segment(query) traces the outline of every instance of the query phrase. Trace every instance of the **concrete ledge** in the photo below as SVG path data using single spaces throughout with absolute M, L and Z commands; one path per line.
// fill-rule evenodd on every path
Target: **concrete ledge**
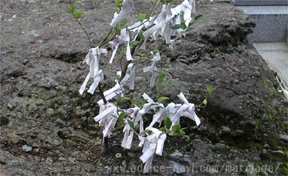
M 243 12 L 249 15 L 253 15 L 262 14 L 260 15 L 269 14 L 288 14 L 288 6 L 237 6 L 237 8 L 239 8 L 243 10 Z
M 286 6 L 236 6 L 239 8 L 243 10 L 243 12 L 251 16 L 251 18 L 255 21 L 256 25 L 256 26 L 253 33 L 248 35 L 248 39 L 252 42 L 262 43 L 275 42 L 285 42 L 287 41 L 287 37 L 288 15 L 288 7 Z
M 274 6 L 277 6 L 288 5 L 288 0 L 236 0 L 235 4 L 237 5 L 244 6 L 268 6 L 266 5 L 272 6 L 270 5 Z

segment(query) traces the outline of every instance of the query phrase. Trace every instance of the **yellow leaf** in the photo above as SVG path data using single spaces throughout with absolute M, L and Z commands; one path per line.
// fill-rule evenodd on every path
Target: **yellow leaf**
M 207 103 L 207 99 L 204 99 L 203 103 L 206 107 Z

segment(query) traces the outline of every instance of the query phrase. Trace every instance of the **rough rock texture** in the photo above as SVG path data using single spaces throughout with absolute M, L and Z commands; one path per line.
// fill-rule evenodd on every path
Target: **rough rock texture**
M 86 36 L 71 16 L 63 15 L 71 4 L 70 0 L 51 1 L 47 0 L 2 0 L 1 5 L 1 86 L 0 117 L 1 126 L 0 147 L 0 175 L 105 175 L 109 173 L 120 174 L 138 174 L 143 166 L 139 158 L 141 151 L 136 148 L 130 151 L 124 151 L 120 146 L 122 138 L 121 128 L 114 131 L 112 137 L 109 141 L 111 152 L 107 155 L 100 155 L 101 147 L 102 130 L 93 119 L 98 113 L 97 102 L 100 98 L 98 91 L 93 95 L 85 93 L 81 96 L 78 91 L 88 72 L 88 66 L 81 64 L 89 48 Z M 234 6 L 231 0 L 199 0 L 197 4 L 197 14 L 205 14 L 204 18 L 194 24 L 193 29 L 172 49 L 165 46 L 162 39 L 155 42 L 150 41 L 146 48 L 162 50 L 162 61 L 157 65 L 160 71 L 171 70 L 170 75 L 174 80 L 174 86 L 162 92 L 162 96 L 167 96 L 175 102 L 180 102 L 177 97 L 181 90 L 189 100 L 197 105 L 201 103 L 208 92 L 205 87 L 209 84 L 214 87 L 219 86 L 208 99 L 207 108 L 197 108 L 197 113 L 203 123 L 198 127 L 190 120 L 181 118 L 181 125 L 189 128 L 186 132 L 190 136 L 190 140 L 170 137 L 166 140 L 163 156 L 156 156 L 153 163 L 154 167 L 151 173 L 165 175 L 169 174 L 212 175 L 253 175 L 257 174 L 282 175 L 287 174 L 287 110 L 288 102 L 277 91 L 277 83 L 274 77 L 276 73 L 272 72 L 257 52 L 246 39 L 247 34 L 251 33 L 255 24 L 248 16 Z M 114 0 L 84 0 L 80 10 L 88 13 L 82 22 L 93 40 L 95 47 L 105 35 L 113 15 Z M 126 96 L 139 99 L 144 91 L 155 99 L 156 89 L 149 88 L 150 75 L 142 73 L 142 66 L 151 64 L 143 58 L 134 57 L 138 63 L 135 91 L 127 91 Z M 113 81 L 117 71 L 116 66 L 105 65 L 104 70 L 106 77 L 102 85 L 105 90 L 114 85 Z M 135 19 L 139 11 L 144 12 L 152 6 L 148 0 L 135 1 L 135 13 L 130 16 Z M 116 152 L 123 155 L 119 158 L 115 157 Z M 102 57 L 106 62 L 109 57 Z M 138 141 L 133 141 L 135 147 Z M 163 171 L 160 166 L 165 166 Z

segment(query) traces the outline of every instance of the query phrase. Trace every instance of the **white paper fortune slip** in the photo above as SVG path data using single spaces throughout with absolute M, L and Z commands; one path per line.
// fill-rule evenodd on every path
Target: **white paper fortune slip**
M 118 83 L 117 81 L 116 84 L 113 88 L 112 88 L 108 90 L 103 93 L 105 97 L 106 101 L 110 101 L 109 100 L 114 98 L 117 97 L 118 94 L 122 94 L 121 95 L 123 94 L 124 90 L 123 86 Z M 99 99 L 98 103 L 97 101 L 98 105 L 104 104 L 104 102 L 102 98 L 100 101 Z
M 112 45 L 113 52 L 109 62 L 110 64 L 112 63 L 116 53 L 118 49 L 120 44 L 123 43 L 127 44 L 126 45 L 126 57 L 127 61 L 133 60 L 133 58 L 131 54 L 130 45 L 130 41 L 129 32 L 125 30 L 127 29 L 125 28 L 124 27 L 121 31 L 121 35 L 119 36 L 117 35 L 112 41 L 108 42 L 111 46 Z
M 114 17 L 110 25 L 113 27 L 115 27 L 118 23 L 123 21 L 125 17 L 126 19 L 132 11 L 133 12 L 134 5 L 134 1 L 132 0 L 124 0 L 122 3 L 122 8 L 119 14 L 116 13 L 118 12 L 115 12 Z
M 150 28 L 143 33 L 143 35 L 146 39 L 149 35 L 150 36 L 155 40 L 158 35 L 163 35 L 161 36 L 165 37 L 166 43 L 170 43 L 171 41 L 171 36 L 174 36 L 181 37 L 181 33 L 184 29 L 171 29 L 172 26 L 179 24 L 181 24 L 181 17 L 183 14 L 183 18 L 186 26 L 189 26 L 190 21 L 192 20 L 191 16 L 191 12 L 196 13 L 195 0 L 184 0 L 184 2 L 174 8 L 171 8 L 171 3 L 169 3 L 166 7 L 165 3 L 162 8 L 162 11 L 154 22 L 155 25 Z
M 103 141 L 104 143 L 104 138 L 108 136 L 109 137 L 110 137 L 110 133 L 111 131 L 114 127 L 117 121 L 118 114 L 117 113 L 117 107 L 114 105 L 110 103 L 105 104 L 107 105 L 101 104 L 100 106 L 100 110 L 99 115 L 97 115 L 94 119 L 97 123 L 99 120 L 99 126 L 105 126 L 104 130 L 103 131 Z
M 145 138 L 143 137 L 139 137 L 140 141 L 140 145 L 142 142 L 142 144 L 144 143 L 144 146 L 142 151 L 143 153 L 140 158 L 141 159 L 143 163 L 145 163 L 144 169 L 143 173 L 148 173 L 150 169 L 151 163 L 152 165 L 153 157 L 154 153 L 161 156 L 163 151 L 164 143 L 166 139 L 167 135 L 161 131 L 160 131 L 157 129 L 152 127 L 148 127 L 144 130 L 149 130 L 151 131 L 151 135 L 149 135 Z M 144 139 L 144 142 L 143 141 Z
M 171 129 L 170 129 L 171 131 L 172 127 L 173 126 L 180 123 L 180 117 L 183 116 L 187 117 L 195 121 L 197 126 L 199 126 L 201 122 L 200 121 L 200 120 L 196 114 L 195 112 L 195 108 L 194 104 L 189 103 L 187 99 L 185 97 L 183 93 L 181 92 L 178 96 L 184 103 L 177 111 L 173 118 L 171 119 L 172 123 Z
M 134 90 L 134 86 L 135 74 L 135 69 L 136 69 L 133 63 L 130 63 L 127 68 L 126 74 L 124 78 L 122 79 L 121 84 L 122 85 L 124 86 L 128 80 L 129 78 L 130 80 L 129 89 L 132 90 Z M 121 74 L 120 75 L 121 77 Z
M 121 146 L 126 149 L 131 149 L 131 147 L 133 139 L 134 133 L 131 129 L 131 128 L 128 123 L 126 118 L 126 124 L 123 130 L 124 134 L 124 137 L 122 141 Z M 131 119 L 131 120 L 134 124 L 135 127 L 135 120 L 136 116 L 140 109 L 139 107 L 135 106 L 136 107 L 127 109 L 126 114 L 128 114 Z
M 100 81 L 104 79 L 104 76 L 102 70 L 99 70 L 99 65 L 100 55 L 102 54 L 106 54 L 107 52 L 107 50 L 106 49 L 102 49 L 98 47 L 90 49 L 84 60 L 84 62 L 90 66 L 90 70 L 83 83 L 79 91 L 80 94 L 82 95 L 90 78 L 93 78 L 94 82 L 93 83 L 90 87 L 88 91 L 89 93 L 93 94 L 98 85 Z
M 153 59 L 150 59 L 153 61 L 151 66 L 145 67 L 143 68 L 143 72 L 151 72 L 152 74 L 152 76 L 150 82 L 150 87 L 154 87 L 155 81 L 157 75 L 157 71 L 156 62 L 160 61 L 161 59 L 161 57 L 159 53 L 160 52 L 156 53 L 157 54 L 153 55 Z

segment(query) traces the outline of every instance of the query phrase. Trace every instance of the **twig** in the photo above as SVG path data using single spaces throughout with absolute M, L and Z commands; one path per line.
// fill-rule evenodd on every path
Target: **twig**
M 153 4 L 151 12 L 147 18 L 149 18 L 145 20 L 144 19 L 142 23 L 135 27 L 128 30 L 132 30 L 136 28 L 137 28 L 142 25 L 148 21 L 149 21 L 149 19 L 153 14 L 155 11 L 154 7 L 158 7 L 160 1 L 158 0 L 156 1 L 157 2 Z M 156 4 L 158 5 L 155 5 Z
M 77 23 L 79 24 L 86 35 L 89 41 L 90 48 L 92 48 L 92 46 L 91 39 L 89 35 L 85 29 L 82 25 L 77 19 L 77 18 L 74 17 Z
M 112 26 L 109 31 L 102 41 L 100 42 L 99 47 L 99 48 L 103 46 L 109 42 L 108 37 L 109 39 L 109 35 L 113 32 L 114 28 Z M 114 37 L 113 36 L 113 38 L 114 38 Z
M 130 126 L 130 129 L 138 136 L 140 135 Z

